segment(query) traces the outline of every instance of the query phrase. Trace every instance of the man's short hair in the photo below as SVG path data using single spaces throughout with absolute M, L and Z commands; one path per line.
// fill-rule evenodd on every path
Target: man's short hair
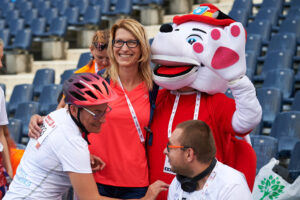
M 194 151 L 197 157 L 197 161 L 204 163 L 208 163 L 215 157 L 216 153 L 216 149 L 214 139 L 210 128 L 205 122 L 198 120 L 189 120 L 178 124 L 176 128 L 180 128 L 183 131 L 179 139 L 181 143 L 182 146 L 186 146 L 191 147 Z

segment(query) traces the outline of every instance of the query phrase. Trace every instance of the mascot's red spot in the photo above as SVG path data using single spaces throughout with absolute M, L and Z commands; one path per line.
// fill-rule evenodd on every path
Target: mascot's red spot
M 185 71 L 190 69 L 191 67 L 192 66 L 187 66 L 173 67 L 161 66 L 157 69 L 157 73 L 161 74 L 174 75 L 179 74 Z
M 235 37 L 239 36 L 240 32 L 240 28 L 236 25 L 235 25 L 231 27 L 231 34 Z
M 239 55 L 234 51 L 226 47 L 219 47 L 216 51 L 214 55 L 212 60 L 212 64 L 211 64 L 214 69 L 221 69 L 226 68 L 232 65 L 238 61 L 239 59 Z
M 200 43 L 198 42 L 194 44 L 193 47 L 194 51 L 197 53 L 202 53 L 204 48 L 203 49 L 203 45 Z
M 219 30 L 216 29 L 212 30 L 211 35 L 211 36 L 214 40 L 218 40 L 220 38 L 221 34 Z

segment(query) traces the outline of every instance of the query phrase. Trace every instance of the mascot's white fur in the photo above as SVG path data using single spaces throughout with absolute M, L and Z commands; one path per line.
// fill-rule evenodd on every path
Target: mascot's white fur
M 152 61 L 158 65 L 154 68 L 154 81 L 165 90 L 159 91 L 152 128 L 153 132 L 153 145 L 148 148 L 150 171 L 150 182 L 160 179 L 169 182 L 174 177 L 164 171 L 166 161 L 162 151 L 167 142 L 169 129 L 174 130 L 177 124 L 183 121 L 191 119 L 199 111 L 199 119 L 208 123 L 213 132 L 217 148 L 217 159 L 244 173 L 251 190 L 254 182 L 256 161 L 255 153 L 249 144 L 244 141 L 238 141 L 235 136 L 237 135 L 245 137 L 260 121 L 262 112 L 261 107 L 257 99 L 254 86 L 245 74 L 246 70 L 245 48 L 246 40 L 245 30 L 241 23 L 235 21 L 210 4 L 202 4 L 190 14 L 174 17 L 173 24 L 163 24 L 155 37 L 151 46 Z M 201 93 L 201 103 L 198 111 L 189 108 L 191 103 L 195 106 L 196 93 Z M 235 100 L 229 99 L 223 94 L 230 87 Z M 191 116 L 185 116 L 187 112 L 191 112 Z M 222 124 L 223 119 L 228 122 Z M 201 116 L 202 112 L 207 114 Z M 220 128 L 216 126 L 225 126 Z

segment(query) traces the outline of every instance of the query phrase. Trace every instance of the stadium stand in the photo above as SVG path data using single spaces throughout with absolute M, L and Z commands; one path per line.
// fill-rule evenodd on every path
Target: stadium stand
M 39 101 L 39 111 L 38 113 L 43 116 L 47 115 L 49 111 L 49 106 L 53 104 L 56 105 L 58 104 L 57 100 L 59 96 L 59 95 L 62 91 L 62 86 L 60 83 L 59 85 L 55 84 L 49 84 L 43 86 L 41 94 L 38 103 Z
M 9 121 L 8 128 L 10 132 L 10 136 L 11 136 L 15 143 L 19 143 L 21 142 L 22 134 L 21 136 L 22 126 L 22 121 L 18 119 L 13 118 L 9 119 Z
M 39 97 L 42 91 L 44 86 L 50 84 L 54 84 L 55 78 L 55 73 L 54 69 L 46 68 L 42 69 L 40 69 L 36 71 L 33 81 L 33 93 L 34 97 Z M 49 94 L 50 96 L 50 93 Z
M 92 56 L 90 52 L 85 52 L 87 53 L 82 53 L 79 58 L 77 65 L 77 68 L 80 68 L 84 66 L 88 63 Z

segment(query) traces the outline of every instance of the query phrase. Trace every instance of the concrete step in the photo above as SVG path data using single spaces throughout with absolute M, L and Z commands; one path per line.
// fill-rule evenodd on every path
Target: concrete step
M 66 60 L 71 61 L 77 61 L 78 63 L 79 58 L 82 53 L 85 53 L 91 51 L 87 48 L 82 48 L 84 49 L 68 49 L 67 51 Z

